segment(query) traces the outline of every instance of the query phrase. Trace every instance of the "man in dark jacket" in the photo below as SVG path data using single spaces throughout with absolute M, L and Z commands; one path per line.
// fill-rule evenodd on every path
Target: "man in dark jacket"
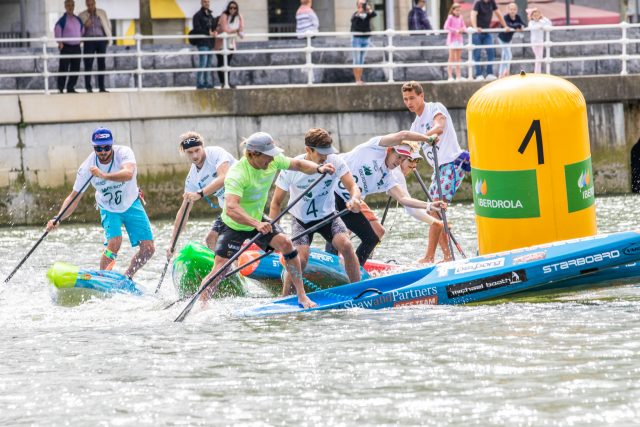
M 207 35 L 211 38 L 203 38 L 198 40 L 199 60 L 199 68 L 203 69 L 212 67 L 213 54 L 212 53 L 216 36 L 217 18 L 213 16 L 212 11 L 209 9 L 210 5 L 210 0 L 201 0 L 201 8 L 193 17 L 193 25 L 194 33 L 200 35 Z M 199 71 L 197 74 L 197 89 L 202 89 L 213 88 L 213 73 L 210 71 Z
M 426 2 L 425 0 L 414 0 L 414 6 L 409 13 L 408 18 L 408 22 L 409 30 L 413 31 L 418 30 L 432 30 L 432 27 L 427 17 L 427 15 L 424 9 Z

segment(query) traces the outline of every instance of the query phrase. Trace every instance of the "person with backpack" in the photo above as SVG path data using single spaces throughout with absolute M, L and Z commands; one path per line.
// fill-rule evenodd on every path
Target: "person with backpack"
M 210 36 L 206 38 L 190 38 L 190 43 L 198 47 L 199 55 L 199 64 L 198 68 L 205 69 L 212 67 L 213 57 L 213 50 L 217 34 L 216 29 L 219 20 L 215 17 L 210 9 L 210 0 L 201 0 L 201 8 L 193 17 L 193 29 L 189 35 L 199 35 Z M 209 89 L 214 87 L 213 82 L 213 74 L 209 71 L 198 71 L 196 75 L 196 89 Z

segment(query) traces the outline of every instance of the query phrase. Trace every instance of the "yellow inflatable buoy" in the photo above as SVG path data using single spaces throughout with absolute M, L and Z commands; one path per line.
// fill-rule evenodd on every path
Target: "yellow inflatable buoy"
M 469 147 L 471 155 L 473 192 L 480 254 L 484 254 L 566 239 L 594 235 L 596 231 L 595 200 L 585 99 L 579 89 L 567 80 L 549 75 L 521 73 L 486 85 L 473 95 L 467 106 L 467 119 Z

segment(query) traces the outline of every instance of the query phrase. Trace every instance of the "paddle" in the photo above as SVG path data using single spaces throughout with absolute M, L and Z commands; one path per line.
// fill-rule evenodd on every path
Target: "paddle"
M 190 202 L 187 202 L 183 213 L 179 222 L 178 231 L 177 229 L 176 235 L 171 245 L 171 254 L 173 254 L 176 245 L 183 226 L 185 220 L 190 207 Z M 155 290 L 154 294 L 157 294 L 161 287 L 161 285 L 166 274 L 168 267 L 170 263 L 170 258 L 168 258 L 163 269 L 160 280 Z
M 388 213 L 392 201 L 392 197 L 390 196 L 386 204 L 385 209 L 383 213 L 381 221 L 381 225 L 384 225 L 384 223 Z
M 440 179 L 440 175 L 437 154 L 437 148 L 434 142 L 431 146 L 433 155 L 434 165 L 434 171 L 436 183 L 440 200 L 444 200 L 443 195 Z M 449 229 L 445 211 L 443 210 L 439 213 L 441 214 L 445 233 L 450 237 L 450 231 Z M 448 239 L 449 247 L 451 254 L 453 260 L 455 260 L 455 255 L 453 250 L 452 239 Z
M 47 229 L 35 244 L 28 252 L 19 263 L 7 277 L 4 281 L 5 284 L 10 280 L 17 271 L 26 261 L 35 250 L 45 238 L 49 233 Z M 54 217 L 54 225 L 57 225 L 68 209 L 81 195 L 84 190 L 90 182 L 93 177 L 92 175 L 86 182 L 81 189 L 70 201 L 60 213 L 60 214 Z
M 423 180 L 417 170 L 414 170 L 413 173 L 420 185 L 426 196 L 428 201 L 431 202 L 433 201 Z M 451 240 L 455 245 L 459 252 L 463 258 L 467 258 L 461 246 L 456 239 L 449 228 L 449 236 Z
M 191 300 L 174 321 L 175 322 L 182 322 L 189 313 L 197 300 L 200 296 L 227 268 L 231 266 L 234 261 L 263 235 L 258 231 L 257 234 L 251 239 L 247 245 L 242 248 L 230 258 L 223 265 L 208 281 L 204 283 L 192 298 Z M 325 172 L 307 187 L 306 191 L 301 193 L 294 201 L 290 202 L 288 206 L 275 218 L 269 222 L 270 225 L 274 225 L 300 200 L 313 188 L 326 177 L 326 172 Z
M 326 218 L 317 224 L 310 228 L 295 236 L 290 240 L 294 241 L 297 240 L 316 231 L 332 221 L 336 218 L 345 215 L 349 210 L 345 208 L 341 211 L 337 212 Z M 271 248 L 259 256 L 234 269 L 225 275 L 221 280 L 224 280 L 233 275 L 239 272 L 246 267 L 252 264 L 257 262 L 273 253 L 274 249 Z M 165 310 L 171 307 L 184 299 L 180 299 L 175 301 L 164 307 Z

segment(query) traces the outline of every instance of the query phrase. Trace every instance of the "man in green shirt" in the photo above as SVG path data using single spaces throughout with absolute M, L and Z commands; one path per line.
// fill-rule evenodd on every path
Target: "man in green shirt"
M 246 148 L 243 157 L 228 170 L 224 183 L 225 187 L 225 203 L 221 217 L 224 224 L 220 231 L 215 251 L 215 264 L 208 276 L 203 279 L 203 283 L 218 272 L 227 261 L 240 250 L 245 240 L 253 238 L 257 233 L 263 234 L 255 243 L 264 250 L 271 247 L 283 254 L 286 269 L 292 278 L 299 302 L 304 308 L 316 307 L 315 303 L 308 298 L 303 287 L 300 259 L 289 237 L 285 235 L 277 225 L 273 226 L 263 218 L 269 190 L 278 171 L 283 170 L 299 171 L 311 175 L 317 173 L 335 174 L 335 168 L 330 164 L 319 165 L 311 161 L 286 157 L 282 154 L 283 150 L 275 146 L 273 138 L 268 133 L 258 132 L 251 135 L 244 143 Z M 209 289 L 214 289 L 224 274 L 220 274 Z M 204 292 L 201 298 L 205 300 L 210 297 L 211 292 Z

